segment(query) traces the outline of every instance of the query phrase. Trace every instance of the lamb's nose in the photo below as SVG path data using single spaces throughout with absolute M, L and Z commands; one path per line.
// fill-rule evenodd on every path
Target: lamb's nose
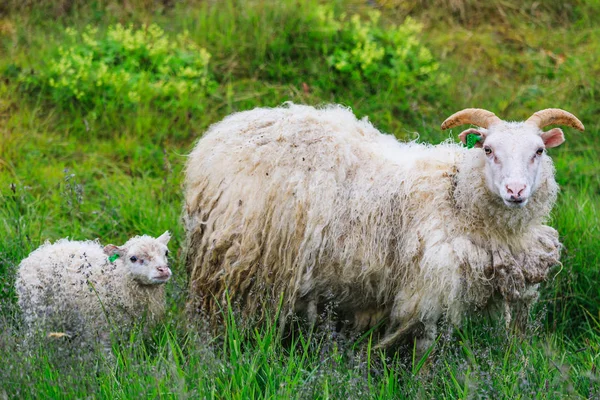
M 510 194 L 512 199 L 516 199 L 521 198 L 522 195 L 526 188 L 526 184 L 516 183 L 506 184 L 506 189 L 508 194 Z
M 157 270 L 162 273 L 167 273 L 169 270 L 169 268 L 167 267 L 157 267 Z

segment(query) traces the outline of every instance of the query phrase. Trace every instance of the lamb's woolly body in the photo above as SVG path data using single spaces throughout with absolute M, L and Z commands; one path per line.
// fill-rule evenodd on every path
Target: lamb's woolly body
M 16 284 L 20 305 L 26 322 L 31 329 L 62 330 L 79 334 L 105 335 L 115 328 L 120 329 L 145 315 L 153 321 L 164 314 L 165 306 L 164 285 L 142 285 L 133 279 L 121 257 L 110 263 L 99 241 L 71 241 L 67 239 L 62 239 L 52 244 L 47 242 L 33 252 L 20 263 Z M 152 251 L 155 240 L 147 235 L 130 239 L 124 247 L 135 241 L 142 252 L 145 247 L 148 253 Z
M 347 318 L 360 330 L 386 319 L 386 335 L 381 343 L 388 345 L 423 322 L 427 340 L 435 334 L 435 325 L 444 313 L 456 324 L 467 308 L 486 306 L 497 292 L 510 302 L 531 302 L 533 290 L 527 290 L 545 278 L 548 268 L 557 263 L 559 246 L 556 230 L 543 225 L 557 194 L 551 159 L 544 155 L 542 185 L 523 209 L 509 209 L 487 191 L 483 177 L 483 152 L 448 143 L 436 146 L 399 142 L 392 136 L 382 134 L 365 119 L 359 120 L 348 110 L 338 106 L 316 109 L 306 106 L 292 105 L 273 109 L 257 109 L 232 115 L 210 128 L 192 151 L 187 165 L 184 216 L 187 234 L 187 265 L 190 278 L 190 307 L 213 314 L 226 303 L 226 292 L 250 314 L 257 313 L 266 296 L 276 305 L 281 293 L 284 297 L 283 319 L 293 312 L 305 312 L 312 321 L 325 303 L 334 302 L 342 318 Z

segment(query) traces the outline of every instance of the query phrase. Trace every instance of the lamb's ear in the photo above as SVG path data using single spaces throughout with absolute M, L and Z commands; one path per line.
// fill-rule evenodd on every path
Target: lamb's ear
M 121 257 L 125 255 L 125 250 L 122 248 L 112 244 L 110 244 L 105 246 L 103 251 L 106 255 L 110 257 L 116 255 L 120 256 Z
M 167 245 L 169 241 L 171 238 L 170 232 L 169 231 L 165 231 L 162 235 L 157 238 L 158 241 L 165 245 Z
M 467 135 L 472 134 L 476 135 L 480 137 L 480 140 L 476 141 L 474 147 L 481 148 L 485 139 L 486 133 L 477 129 L 473 128 L 470 128 L 460 133 L 458 136 L 460 140 L 463 144 L 467 144 Z
M 550 130 L 542 133 L 541 136 L 542 139 L 546 148 L 551 148 L 556 147 L 563 143 L 565 139 L 563 132 L 560 128 L 554 128 Z

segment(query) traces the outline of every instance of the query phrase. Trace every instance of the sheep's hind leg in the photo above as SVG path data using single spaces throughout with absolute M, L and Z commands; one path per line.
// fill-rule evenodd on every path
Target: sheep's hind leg
M 423 335 L 416 340 L 416 353 L 417 357 L 421 357 L 427 353 L 429 349 L 433 346 L 436 340 L 438 332 L 437 321 L 430 321 L 424 322 L 424 331 Z
M 391 346 L 412 333 L 419 322 L 417 311 L 422 298 L 416 293 L 401 290 L 396 296 L 392 310 L 389 316 L 390 320 L 384 336 L 375 348 L 386 348 Z

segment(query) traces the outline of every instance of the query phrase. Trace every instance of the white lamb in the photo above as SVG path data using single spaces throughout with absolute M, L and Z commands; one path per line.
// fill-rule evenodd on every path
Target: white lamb
M 210 128 L 193 149 L 186 167 L 184 217 L 187 234 L 187 264 L 190 288 L 189 311 L 216 316 L 229 300 L 249 315 L 261 315 L 261 306 L 271 307 L 271 314 L 283 296 L 282 324 L 293 312 L 304 314 L 313 323 L 328 303 L 334 306 L 341 321 L 347 321 L 358 331 L 380 324 L 382 335 L 379 346 L 389 346 L 403 338 L 418 336 L 420 350 L 430 345 L 435 338 L 438 321 L 443 317 L 458 325 L 465 312 L 490 306 L 500 300 L 510 321 L 512 311 L 527 308 L 536 299 L 538 284 L 545 279 L 549 268 L 559 263 L 560 245 L 557 232 L 545 224 L 558 192 L 553 165 L 545 150 L 563 143 L 565 137 L 558 127 L 544 133 L 541 128 L 555 122 L 584 130 L 575 116 L 558 109 L 541 110 L 525 122 L 504 122 L 487 110 L 465 109 L 444 122 L 443 129 L 469 123 L 482 127 L 465 131 L 458 136 L 464 143 L 469 133 L 479 140 L 473 150 L 451 142 L 438 145 L 399 142 L 392 136 L 382 134 L 365 119 L 357 120 L 350 110 L 335 105 L 320 109 L 290 104 L 274 109 L 261 108 L 231 115 Z
M 131 238 L 122 246 L 108 245 L 103 248 L 98 241 L 73 241 L 62 239 L 52 244 L 47 242 L 33 252 L 21 262 L 17 273 L 16 286 L 18 301 L 27 325 L 32 331 L 40 329 L 47 332 L 65 332 L 70 335 L 96 336 L 103 339 L 107 338 L 112 329 L 122 329 L 143 318 L 154 322 L 165 313 L 165 300 L 164 285 L 171 277 L 167 259 L 168 253 L 167 244 L 171 238 L 168 231 L 156 239 L 146 235 Z

